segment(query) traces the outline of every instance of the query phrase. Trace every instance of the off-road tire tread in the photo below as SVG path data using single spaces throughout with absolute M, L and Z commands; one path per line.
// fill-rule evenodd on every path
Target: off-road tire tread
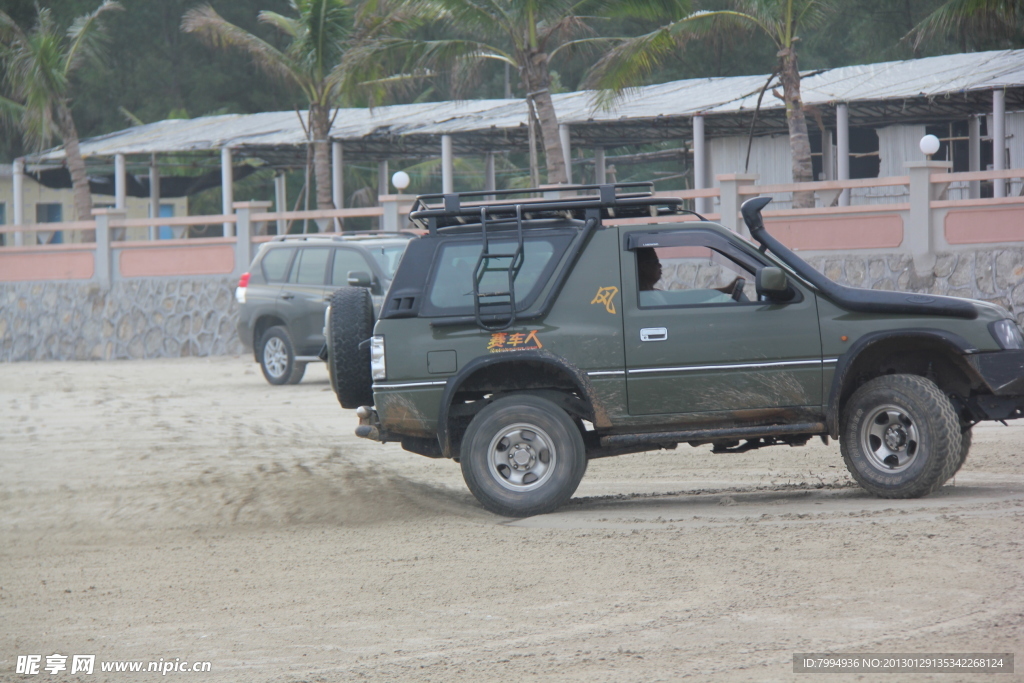
M 464 479 L 471 492 L 486 509 L 498 515 L 521 518 L 551 512 L 566 503 L 576 491 L 587 467 L 586 451 L 581 434 L 567 413 L 552 402 L 536 396 L 526 394 L 508 396 L 492 403 L 474 417 L 462 439 L 460 451 L 460 463 Z M 553 482 L 543 488 L 520 495 L 521 499 L 513 505 L 490 494 L 489 489 L 499 485 L 489 481 L 491 476 L 485 465 L 481 463 L 479 453 L 471 453 L 472 444 L 478 432 L 489 427 L 501 412 L 520 411 L 524 408 L 539 411 L 539 415 L 556 422 L 563 433 L 556 435 L 551 433 L 552 438 L 566 437 L 570 451 L 560 451 L 559 456 L 565 477 L 558 483 Z
M 962 431 L 961 434 L 962 444 L 958 456 L 957 464 L 950 477 L 951 478 L 957 474 L 964 464 L 968 456 L 973 441 L 972 430 L 973 429 L 969 428 Z
M 927 495 L 937 490 L 948 481 L 959 467 L 961 451 L 961 431 L 959 418 L 950 400 L 935 383 L 921 376 L 905 374 L 897 374 L 878 377 L 864 384 L 852 395 L 843 411 L 840 445 L 845 464 L 853 477 L 860 485 L 874 495 L 884 498 L 914 498 Z M 927 474 L 901 488 L 884 488 L 863 477 L 851 461 L 850 447 L 858 447 L 856 434 L 847 434 L 850 429 L 849 413 L 863 396 L 881 388 L 886 388 L 909 396 L 917 402 L 922 414 L 918 418 L 930 421 L 932 430 L 932 449 L 939 456 L 938 460 L 929 459 Z
M 329 319 L 330 333 L 330 347 L 328 351 L 328 366 L 332 387 L 342 407 L 348 409 L 373 404 L 372 384 L 369 347 L 359 350 L 359 345 L 372 336 L 373 318 L 372 300 L 368 291 L 361 287 L 344 287 L 334 292 L 331 298 Z

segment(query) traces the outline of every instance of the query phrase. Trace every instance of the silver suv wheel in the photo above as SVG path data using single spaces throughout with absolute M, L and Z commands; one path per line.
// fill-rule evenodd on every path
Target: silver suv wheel
M 264 364 L 269 375 L 276 379 L 283 378 L 288 369 L 288 354 L 283 341 L 278 337 L 272 337 L 264 346 L 263 358 Z

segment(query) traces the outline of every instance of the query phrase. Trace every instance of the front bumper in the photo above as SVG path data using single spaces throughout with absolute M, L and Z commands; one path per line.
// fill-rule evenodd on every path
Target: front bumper
M 1024 350 L 1005 350 L 1001 351 L 972 354 L 968 358 L 971 364 L 987 384 L 993 395 L 1000 396 L 1024 396 Z
M 1024 350 L 1006 350 L 994 352 L 979 353 L 968 356 L 968 360 L 984 381 L 992 395 L 975 395 L 968 400 L 968 407 L 975 418 L 981 420 L 1004 420 L 1024 417 Z

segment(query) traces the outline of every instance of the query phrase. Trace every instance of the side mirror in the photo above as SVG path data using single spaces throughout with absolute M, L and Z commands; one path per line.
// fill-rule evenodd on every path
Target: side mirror
M 352 287 L 364 287 L 368 288 L 372 286 L 372 278 L 370 274 L 364 271 L 349 271 L 347 275 L 347 284 Z
M 757 271 L 756 276 L 755 287 L 758 297 L 764 296 L 775 301 L 789 301 L 793 296 L 793 292 L 789 285 L 787 276 L 781 268 L 775 267 L 763 267 Z

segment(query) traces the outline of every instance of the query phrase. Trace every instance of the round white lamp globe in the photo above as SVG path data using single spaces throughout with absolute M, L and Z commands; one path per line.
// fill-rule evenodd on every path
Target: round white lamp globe
M 410 185 L 410 177 L 405 171 L 396 171 L 392 177 L 392 183 L 396 189 L 400 192 L 404 191 Z
M 934 135 L 929 134 L 922 137 L 920 143 L 920 148 L 923 153 L 929 157 L 937 152 L 940 147 L 940 140 Z

